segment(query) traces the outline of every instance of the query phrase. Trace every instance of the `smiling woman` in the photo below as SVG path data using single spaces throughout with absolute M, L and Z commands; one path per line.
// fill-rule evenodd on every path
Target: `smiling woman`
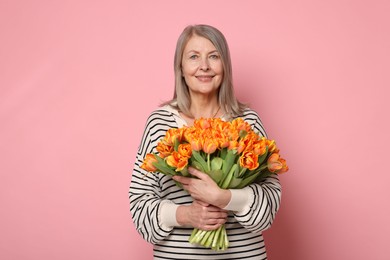
M 182 61 L 182 72 L 186 83 L 189 89 L 191 97 L 193 97 L 199 93 L 199 98 L 203 97 L 216 99 L 217 97 L 216 93 L 222 81 L 223 73 L 223 66 L 218 52 L 212 43 L 206 38 L 195 35 L 188 41 L 184 50 Z M 217 103 L 217 100 L 206 100 L 203 102 L 212 102 Z M 210 117 L 214 114 L 211 114 L 207 117 Z
M 208 117 L 213 114 L 215 108 L 221 110 L 214 113 L 224 114 L 232 116 L 237 116 L 241 114 L 246 107 L 238 101 L 235 96 L 232 81 L 232 69 L 229 49 L 224 35 L 218 29 L 205 25 L 198 25 L 196 26 L 188 26 L 179 37 L 176 48 L 174 60 L 175 84 L 173 99 L 165 104 L 173 107 L 184 115 L 192 119 L 190 123 L 196 118 L 201 116 Z M 206 76 L 214 75 L 222 69 L 221 74 L 216 77 L 221 79 L 218 89 L 213 98 L 218 97 L 211 103 L 204 102 L 191 107 L 192 104 L 203 99 L 202 95 L 198 95 L 199 99 L 194 100 L 190 93 L 190 87 L 184 70 L 187 65 L 194 70 L 192 73 L 197 76 L 207 75 Z M 193 111 L 199 105 L 202 107 L 201 111 Z M 202 79 L 199 77 L 196 82 L 200 83 Z M 222 68 L 216 65 L 220 63 Z M 203 103 L 208 103 L 205 107 Z M 209 111 L 204 109 L 209 107 Z M 190 67 L 190 64 L 195 65 Z M 198 112 L 200 114 L 193 114 Z
M 158 172 L 150 175 L 141 165 L 148 153 L 171 151 L 172 147 L 161 147 L 158 142 L 173 128 L 192 125 L 197 118 L 220 118 L 227 121 L 240 117 L 249 123 L 253 130 L 261 136 L 267 136 L 257 113 L 239 102 L 234 95 L 229 50 L 223 34 L 215 28 L 207 25 L 197 25 L 186 27 L 178 40 L 175 55 L 175 89 L 173 99 L 167 102 L 149 116 L 137 155 L 130 190 L 131 213 L 137 230 L 144 239 L 153 244 L 155 259 L 267 259 L 262 231 L 270 227 L 279 208 L 281 192 L 281 188 L 277 175 L 272 175 L 263 180 L 241 189 L 222 189 L 206 174 L 192 168 L 188 170 L 194 178 L 181 177 L 173 180 L 171 176 Z M 224 224 L 231 244 L 226 250 L 216 251 L 188 242 L 193 228 L 206 231 L 219 229 Z M 179 181 L 183 186 L 175 184 Z

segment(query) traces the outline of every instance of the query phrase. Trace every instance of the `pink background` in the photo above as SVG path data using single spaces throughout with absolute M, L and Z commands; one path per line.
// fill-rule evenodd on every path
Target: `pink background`
M 390 202 L 388 151 L 389 144 L 390 30 L 390 1 L 369 0 L 353 1 L 342 0 L 256 1 L 183 1 L 179 0 L 159 1 L 53 1 L 1 0 L 0 7 L 0 259 L 138 259 L 152 259 L 152 248 L 138 236 L 131 221 L 127 194 L 132 166 L 147 116 L 160 102 L 171 98 L 173 85 L 173 54 L 177 37 L 187 24 L 204 23 L 214 25 L 224 33 L 230 43 L 237 96 L 260 113 L 270 137 L 276 139 L 291 168 L 281 179 L 284 188 L 281 208 L 272 228 L 265 232 L 269 258 L 273 260 L 390 259 L 389 234 Z

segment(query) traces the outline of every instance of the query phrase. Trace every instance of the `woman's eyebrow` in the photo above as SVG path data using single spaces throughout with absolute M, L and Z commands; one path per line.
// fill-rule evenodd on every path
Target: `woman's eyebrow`
M 191 53 L 192 52 L 196 53 L 200 53 L 200 51 L 194 50 L 190 50 L 185 53 Z M 214 49 L 216 50 L 209 51 L 208 54 L 216 52 L 219 53 L 218 50 Z

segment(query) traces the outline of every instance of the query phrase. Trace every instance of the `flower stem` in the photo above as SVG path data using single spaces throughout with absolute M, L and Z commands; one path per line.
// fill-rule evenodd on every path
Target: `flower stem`
M 210 155 L 208 152 L 207 156 L 207 160 L 208 172 L 212 171 L 211 170 L 211 164 Z

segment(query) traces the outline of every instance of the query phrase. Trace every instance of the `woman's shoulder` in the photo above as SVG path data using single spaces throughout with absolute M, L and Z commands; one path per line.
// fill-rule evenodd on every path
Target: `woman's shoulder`
M 151 112 L 150 113 L 149 117 L 158 116 L 172 116 L 173 113 L 172 108 L 168 105 L 164 105 L 157 108 L 156 108 Z
M 237 117 L 241 117 L 246 120 L 250 120 L 251 119 L 256 120 L 260 120 L 260 117 L 256 110 L 253 109 L 249 107 L 247 107 L 242 111 L 241 115 L 236 117 L 237 119 Z
M 262 136 L 266 136 L 267 135 L 262 122 L 259 115 L 256 110 L 248 107 L 246 108 L 245 108 L 240 117 L 241 117 L 246 121 L 253 127 L 255 131 L 261 133 Z
M 169 105 L 165 105 L 155 109 L 151 112 L 150 113 L 147 119 L 146 126 L 149 127 L 163 125 L 170 125 L 175 124 L 174 113 L 176 112 Z

